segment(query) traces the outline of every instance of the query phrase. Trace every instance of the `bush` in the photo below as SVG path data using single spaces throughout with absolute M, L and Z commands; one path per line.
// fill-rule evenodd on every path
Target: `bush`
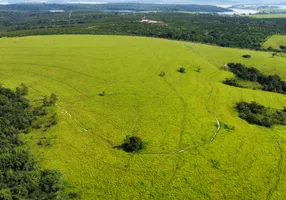
M 47 96 L 44 96 L 43 101 L 43 105 L 46 106 L 50 106 L 50 101 L 49 101 Z
M 244 55 L 241 57 L 246 58 L 251 58 L 251 55 Z
M 182 68 L 179 68 L 178 72 L 182 73 L 186 73 L 186 69 L 184 67 L 180 67 Z
M 101 96 L 105 96 L 105 91 L 103 91 L 98 95 Z
M 69 194 L 68 192 L 68 196 L 70 199 L 79 198 L 80 197 L 80 193 L 76 192 L 70 192 Z
M 142 149 L 143 147 L 143 143 L 141 139 L 142 138 L 140 138 L 136 136 L 130 136 L 128 135 L 125 139 L 123 144 L 122 145 L 123 150 L 127 152 L 135 152 Z
M 227 77 L 227 79 L 223 81 L 223 83 L 229 85 L 237 87 L 241 87 L 238 83 L 237 79 L 233 78 L 229 79 Z
M 52 93 L 50 97 L 50 105 L 55 105 L 57 101 L 57 96 L 56 95 Z
M 165 72 L 164 71 L 160 73 L 159 76 L 164 77 L 165 76 Z

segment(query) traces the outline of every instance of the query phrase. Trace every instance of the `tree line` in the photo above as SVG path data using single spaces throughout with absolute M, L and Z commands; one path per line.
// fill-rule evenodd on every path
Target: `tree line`
M 234 86 L 241 87 L 238 82 L 237 79 L 247 80 L 248 81 L 257 82 L 262 85 L 262 90 L 280 93 L 286 94 L 286 82 L 282 80 L 281 80 L 280 76 L 275 74 L 273 75 L 265 75 L 258 70 L 259 69 L 253 68 L 254 67 L 249 68 L 242 64 L 238 63 L 228 63 L 228 66 L 227 64 L 229 70 L 236 75 L 236 79 L 227 79 L 223 82 L 226 84 Z
M 271 108 L 267 108 L 255 102 L 250 102 L 250 103 L 241 101 L 243 102 L 241 102 L 237 103 L 236 107 L 239 113 L 239 117 L 245 120 L 251 124 L 254 124 L 266 127 L 270 127 L 277 124 L 284 125 L 286 125 L 286 107 L 282 110 L 273 109 Z

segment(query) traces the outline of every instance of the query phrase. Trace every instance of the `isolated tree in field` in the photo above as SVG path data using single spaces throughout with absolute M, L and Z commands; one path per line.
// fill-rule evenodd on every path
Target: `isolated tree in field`
M 244 58 L 251 58 L 251 55 L 246 55 L 248 54 L 241 56 Z
M 123 150 L 127 152 L 135 152 L 143 148 L 143 142 L 140 137 L 134 136 L 130 136 L 128 135 L 125 139 L 123 144 L 122 145 Z
M 98 95 L 101 96 L 105 96 L 105 91 L 103 91 Z
M 184 67 L 180 67 L 178 71 L 178 72 L 182 73 L 186 73 L 186 69 Z
M 159 75 L 159 76 L 164 77 L 165 76 L 165 72 L 163 70 Z

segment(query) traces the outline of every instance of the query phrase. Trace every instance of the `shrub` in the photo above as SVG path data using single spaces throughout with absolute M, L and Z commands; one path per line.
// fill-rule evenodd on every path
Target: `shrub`
M 79 198 L 80 197 L 80 193 L 76 192 L 70 192 L 69 194 L 68 192 L 68 196 L 70 199 Z
M 141 139 L 142 138 L 140 138 L 136 136 L 130 136 L 128 135 L 125 139 L 123 144 L 122 145 L 123 150 L 127 152 L 135 152 L 142 149 L 143 147 L 143 143 Z
M 213 168 L 218 169 L 219 169 L 220 165 L 220 162 L 216 160 L 212 159 L 211 160 Z
M 56 95 L 52 93 L 50 97 L 50 105 L 55 105 L 57 101 L 57 96 Z
M 164 77 L 165 76 L 165 72 L 163 70 L 159 75 L 159 76 Z
M 105 91 L 103 91 L 98 95 L 101 96 L 105 96 Z
M 227 77 L 227 79 L 223 81 L 223 83 L 229 85 L 237 87 L 239 87 L 238 81 L 234 78 L 228 79 Z
M 17 95 L 21 95 L 24 96 L 28 94 L 28 87 L 24 84 L 22 83 L 19 88 L 18 86 L 16 89 L 16 93 Z
M 178 71 L 178 72 L 182 73 L 186 73 L 186 69 L 184 67 L 180 67 Z
M 43 101 L 43 105 L 46 106 L 50 106 L 50 101 L 49 101 L 47 96 L 44 96 Z
M 54 113 L 52 117 L 50 119 L 50 124 L 52 125 L 56 125 L 58 122 L 58 118 L 56 113 Z
M 282 50 L 286 50 L 286 46 L 284 45 L 280 45 L 280 49 Z
M 244 58 L 251 58 L 251 55 L 246 55 L 248 54 L 241 56 Z

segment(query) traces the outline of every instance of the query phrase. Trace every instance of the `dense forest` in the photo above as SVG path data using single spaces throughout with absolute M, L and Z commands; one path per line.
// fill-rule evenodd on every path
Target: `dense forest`
M 277 75 L 265 75 L 260 72 L 260 71 L 253 67 L 249 68 L 239 63 L 230 63 L 227 65 L 230 71 L 234 73 L 237 79 L 230 79 L 227 79 L 223 82 L 226 84 L 238 87 L 241 87 L 238 82 L 237 80 L 238 79 L 247 80 L 247 81 L 256 82 L 262 85 L 262 90 L 280 93 L 286 94 L 286 82 L 281 80 L 281 78 Z
M 286 34 L 286 19 L 257 19 L 248 17 L 232 16 L 225 16 L 214 14 L 194 14 L 175 12 L 154 12 L 144 13 L 121 11 L 117 10 L 107 12 L 82 10 L 76 10 L 71 12 L 55 13 L 51 13 L 43 8 L 45 6 L 40 4 L 38 9 L 37 5 L 29 4 L 29 6 L 35 6 L 35 9 L 18 8 L 15 4 L 15 10 L 3 10 L 0 13 L 0 37 L 7 37 L 33 35 L 62 34 L 94 34 L 117 35 L 129 35 L 155 37 L 169 39 L 190 41 L 213 44 L 221 46 L 247 48 L 259 50 L 262 49 L 261 43 L 265 41 L 268 36 L 275 34 Z M 140 22 L 143 17 L 148 20 L 158 21 L 156 23 Z M 67 7 L 72 10 L 74 5 L 61 5 Z M 53 8 L 61 9 L 60 7 L 54 6 Z
M 32 127 L 41 117 L 40 113 L 35 113 L 35 109 L 39 109 L 39 107 L 35 108 L 32 108 L 29 101 L 25 96 L 28 92 L 28 88 L 23 84 L 14 91 L 0 86 L 0 200 L 17 200 L 28 199 L 32 200 L 47 199 L 57 199 L 59 193 L 63 188 L 62 176 L 60 172 L 56 170 L 46 169 L 41 169 L 38 167 L 36 162 L 27 150 L 19 138 L 19 134 L 23 132 L 27 133 Z M 44 109 L 45 105 L 40 108 Z

